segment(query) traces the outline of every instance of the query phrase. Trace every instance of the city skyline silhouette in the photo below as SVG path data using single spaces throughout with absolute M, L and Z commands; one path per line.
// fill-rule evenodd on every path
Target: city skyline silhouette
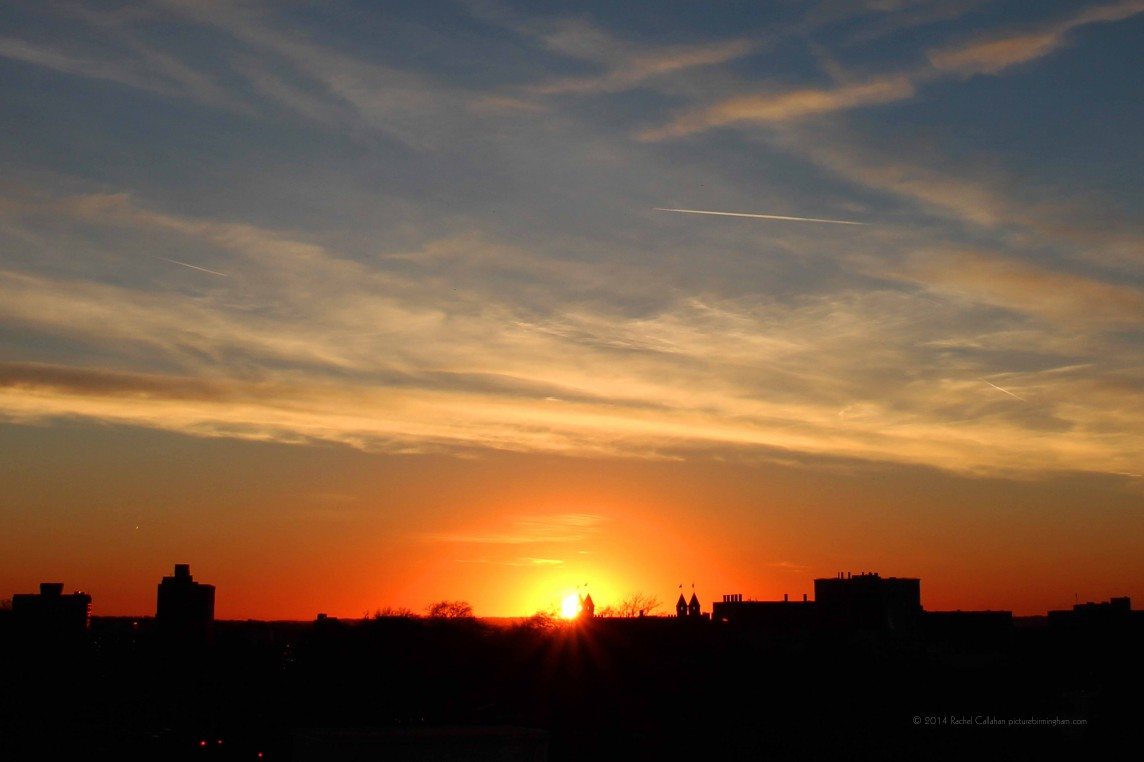
M 920 580 L 859 571 L 815 580 L 814 599 L 759 601 L 731 592 L 704 612 L 695 592 L 669 613 L 597 613 L 589 593 L 580 594 L 581 609 L 564 618 L 542 612 L 506 622 L 477 617 L 463 601 L 439 601 L 421 614 L 390 609 L 349 621 L 321 613 L 308 622 L 213 619 L 214 586 L 196 579 L 182 562 L 157 585 L 154 617 L 92 617 L 86 593 L 65 593 L 63 583 L 42 583 L 39 593 L 14 594 L 10 609 L 0 609 L 0 666 L 9 679 L 0 708 L 0 752 L 12 757 L 78 755 L 112 759 L 348 759 L 572 760 L 588 758 L 645 759 L 715 749 L 726 759 L 831 757 L 958 759 L 969 753 L 1004 759 L 1089 758 L 1139 738 L 1129 715 L 1144 667 L 1139 647 L 1144 615 L 1126 598 L 1084 603 L 1040 617 L 1013 617 L 1009 611 L 930 611 L 921 606 Z
M 581 759 L 1104 758 L 1117 741 L 1137 745 L 1129 716 L 1140 680 L 1139 611 L 1144 595 L 1144 210 L 1141 182 L 1143 0 L 889 0 L 697 3 L 237 0 L 0 2 L 0 758 Z

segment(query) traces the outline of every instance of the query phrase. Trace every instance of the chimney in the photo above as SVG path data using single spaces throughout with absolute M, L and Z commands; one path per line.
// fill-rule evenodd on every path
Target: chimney
M 43 597 L 58 597 L 62 595 L 63 583 L 55 582 L 44 582 L 40 584 L 40 595 Z

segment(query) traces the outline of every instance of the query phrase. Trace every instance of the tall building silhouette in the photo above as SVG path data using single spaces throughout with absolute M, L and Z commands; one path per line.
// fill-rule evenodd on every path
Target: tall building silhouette
M 189 564 L 175 564 L 173 576 L 165 576 L 158 586 L 156 616 L 156 624 L 161 637 L 187 644 L 205 644 L 211 640 L 214 612 L 215 586 L 196 582 L 190 573 Z

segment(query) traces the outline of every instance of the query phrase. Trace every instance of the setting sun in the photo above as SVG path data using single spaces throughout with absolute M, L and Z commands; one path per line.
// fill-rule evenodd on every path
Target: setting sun
M 581 602 L 579 596 L 573 593 L 568 595 L 562 600 L 561 609 L 561 614 L 563 618 L 570 619 L 576 618 L 581 612 Z

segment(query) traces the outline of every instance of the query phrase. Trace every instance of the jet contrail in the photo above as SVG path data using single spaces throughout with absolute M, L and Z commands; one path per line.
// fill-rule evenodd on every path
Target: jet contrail
M 223 273 L 212 270 L 191 264 L 172 259 L 155 255 L 155 258 L 171 263 L 219 276 L 224 277 L 229 277 L 228 275 Z
M 749 213 L 740 213 L 700 210 L 666 208 L 653 208 L 657 211 L 737 217 L 754 218 L 784 221 L 795 221 L 831 224 L 864 226 L 870 224 L 862 222 L 815 218 Z
M 1000 391 L 1013 397 L 1021 401 L 1028 401 L 1024 398 L 1019 396 L 1014 393 L 995 384 L 989 381 L 984 379 L 980 379 L 985 383 Z

